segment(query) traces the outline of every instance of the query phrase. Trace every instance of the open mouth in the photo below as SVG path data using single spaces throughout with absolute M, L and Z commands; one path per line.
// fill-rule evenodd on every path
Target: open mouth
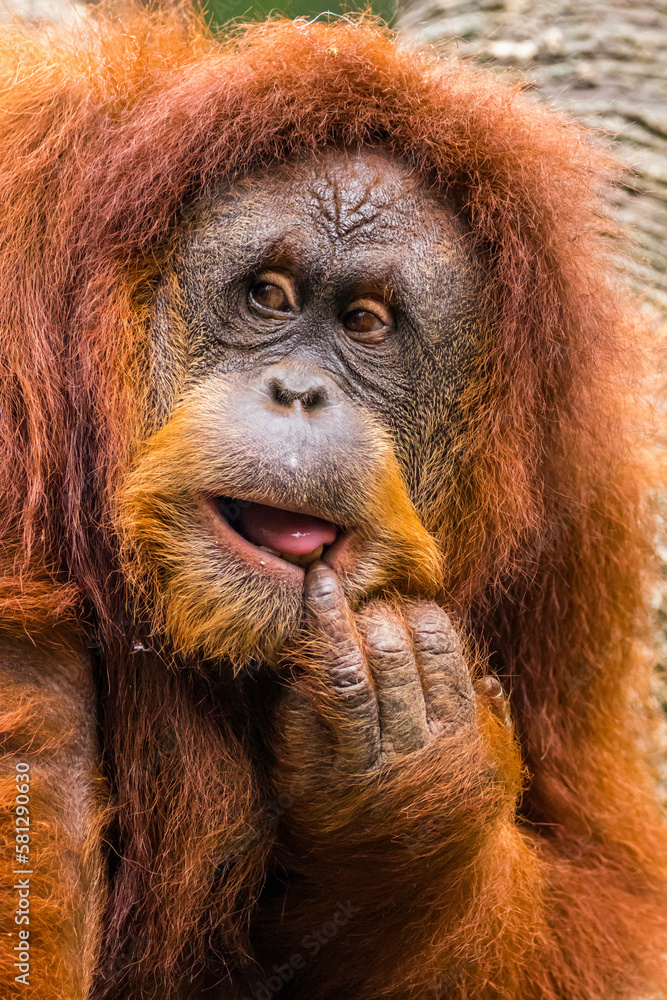
M 323 556 L 339 537 L 340 529 L 331 522 L 308 514 L 236 498 L 221 496 L 212 499 L 211 504 L 228 525 L 243 539 L 261 552 L 303 568 Z

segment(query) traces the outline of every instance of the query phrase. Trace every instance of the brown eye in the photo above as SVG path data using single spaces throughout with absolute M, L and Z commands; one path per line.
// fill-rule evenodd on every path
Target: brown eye
M 343 315 L 342 321 L 344 328 L 356 340 L 367 345 L 373 345 L 381 343 L 385 338 L 392 325 L 392 319 L 391 315 L 382 303 L 371 300 L 361 300 L 354 303 L 351 309 Z
M 351 332 L 362 334 L 368 334 L 384 328 L 384 325 L 379 318 L 369 311 L 358 309 L 347 314 L 344 318 L 344 326 Z
M 284 290 L 278 285 L 267 282 L 259 282 L 252 287 L 250 294 L 252 301 L 257 305 L 265 309 L 278 312 L 290 312 L 290 303 Z

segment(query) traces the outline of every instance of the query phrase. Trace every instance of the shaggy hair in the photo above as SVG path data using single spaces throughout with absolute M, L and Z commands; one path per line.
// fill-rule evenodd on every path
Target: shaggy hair
M 402 967 L 382 966 L 369 946 L 368 978 L 354 996 L 420 996 L 431 996 L 603 1000 L 667 987 L 660 955 L 665 951 L 664 832 L 655 797 L 654 776 L 638 749 L 650 716 L 649 671 L 642 650 L 652 527 L 642 501 L 653 475 L 638 431 L 637 376 L 647 346 L 610 282 L 611 255 L 601 230 L 600 193 L 613 168 L 577 128 L 484 73 L 409 49 L 371 21 L 308 24 L 281 20 L 245 27 L 219 40 L 171 15 L 132 13 L 122 23 L 104 19 L 72 41 L 6 28 L 0 43 L 0 466 L 2 617 L 6 629 L 38 636 L 68 621 L 103 644 L 106 667 L 105 725 L 122 849 L 107 910 L 99 994 L 161 995 L 187 964 L 203 963 L 209 946 L 231 972 L 249 951 L 248 926 L 271 848 L 253 765 L 223 708 L 201 710 L 205 681 L 130 654 L 140 634 L 119 552 L 115 502 L 148 420 L 145 396 L 150 302 L 184 208 L 213 187 L 280 160 L 333 147 L 379 147 L 405 159 L 426 184 L 459 207 L 484 270 L 485 355 L 463 397 L 448 466 L 429 470 L 433 502 L 425 525 L 439 542 L 445 569 L 440 602 L 464 624 L 508 689 L 527 779 L 518 822 L 508 820 L 505 843 L 479 860 L 472 903 L 453 882 L 435 925 L 419 930 L 409 910 L 383 927 L 381 955 L 401 954 Z M 166 765 L 143 772 L 138 763 L 167 740 Z M 14 983 L 7 951 L 0 958 L 1 982 Z M 333 980 L 313 988 L 312 996 L 333 996 Z M 239 838 L 245 845 L 232 866 L 215 861 L 234 854 Z M 457 971 L 441 986 L 437 977 L 446 967 Z

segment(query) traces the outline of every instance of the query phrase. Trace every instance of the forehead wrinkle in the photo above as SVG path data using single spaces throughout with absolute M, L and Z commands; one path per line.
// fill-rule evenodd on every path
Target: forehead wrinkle
M 348 241 L 355 238 L 363 240 L 376 237 L 381 233 L 397 229 L 408 206 L 403 203 L 413 201 L 411 187 L 395 177 L 389 178 L 386 170 L 374 169 L 370 164 L 347 163 L 335 164 L 333 170 L 326 164 L 310 177 L 301 190 L 301 196 L 305 203 L 305 209 L 317 230 L 325 234 L 333 241 Z
M 214 195 L 200 219 L 194 241 L 200 251 L 205 248 L 219 257 L 218 266 L 223 272 L 284 265 L 289 269 L 333 275 L 343 266 L 351 271 L 376 270 L 377 257 L 402 259 L 408 242 L 417 256 L 432 256 L 431 266 L 451 264 L 462 256 L 460 227 L 424 189 L 420 178 L 401 163 L 396 163 L 372 153 L 355 156 L 337 153 L 330 157 L 287 164 L 252 175 L 235 188 L 226 188 Z M 365 262 L 366 251 L 372 251 L 374 257 Z
M 186 256 L 192 260 L 210 260 L 224 270 L 249 271 L 284 265 L 294 267 L 298 272 L 306 269 L 311 255 L 312 233 L 309 226 L 296 216 L 292 219 L 282 220 L 268 217 L 264 211 L 254 211 L 258 206 L 254 202 L 250 211 L 234 214 L 235 205 L 226 204 L 202 220 L 197 228 L 191 232 L 186 243 Z

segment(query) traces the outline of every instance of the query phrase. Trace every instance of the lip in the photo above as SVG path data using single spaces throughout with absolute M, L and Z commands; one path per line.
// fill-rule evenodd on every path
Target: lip
M 307 568 L 289 562 L 258 547 L 238 532 L 234 528 L 219 510 L 216 497 L 205 497 L 201 505 L 202 512 L 217 542 L 227 550 L 235 554 L 252 568 L 257 574 L 277 578 L 289 585 L 302 587 Z M 352 536 L 346 531 L 339 531 L 335 541 L 327 548 L 319 560 L 328 564 L 334 571 L 343 572 L 349 563 L 352 549 Z M 313 507 L 281 506 L 281 509 L 321 516 Z M 251 501 L 266 503 L 265 497 L 260 500 L 253 497 Z M 246 497 L 233 499 L 251 499 Z

